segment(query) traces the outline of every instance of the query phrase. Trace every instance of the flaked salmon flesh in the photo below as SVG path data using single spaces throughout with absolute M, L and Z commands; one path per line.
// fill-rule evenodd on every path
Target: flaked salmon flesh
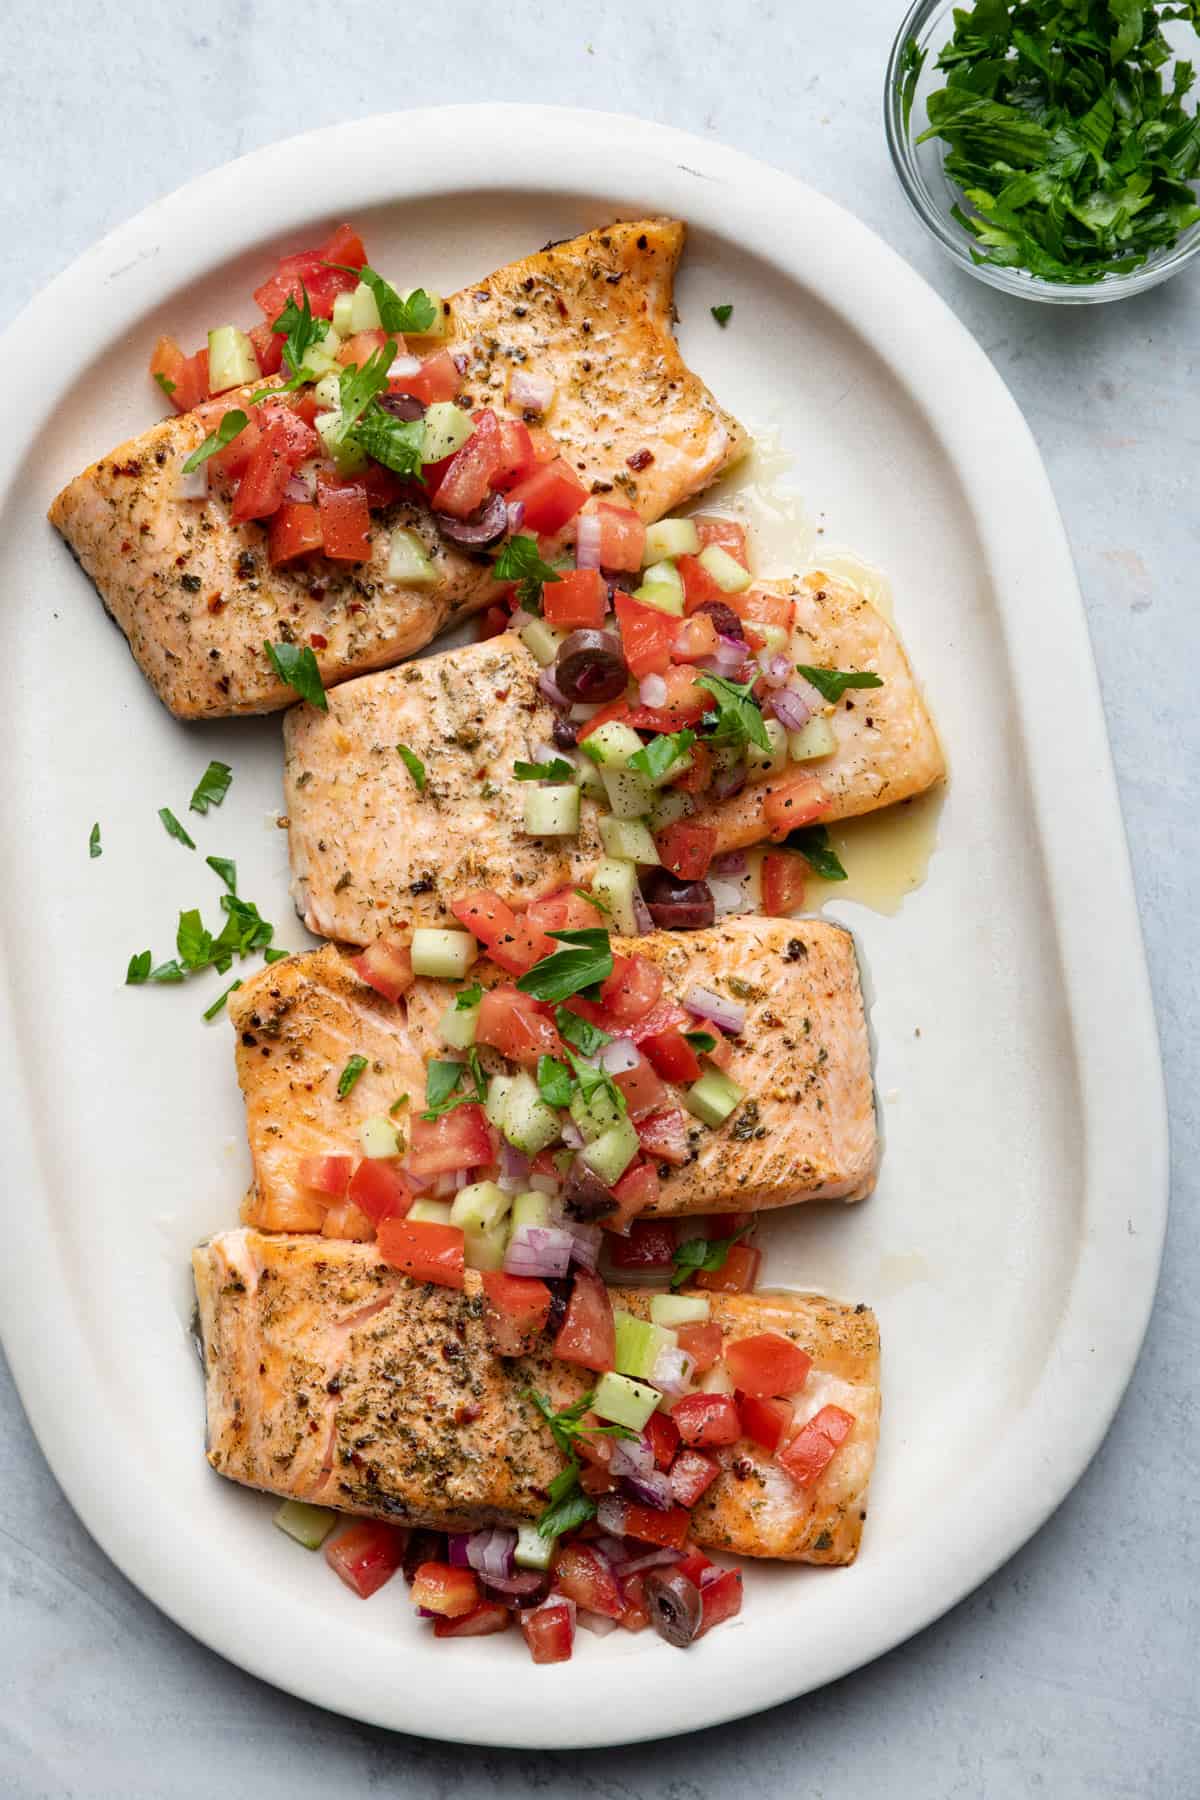
M 264 524 L 232 521 L 226 499 L 182 500 L 175 497 L 181 466 L 213 427 L 213 406 L 164 420 L 86 469 L 58 494 L 48 514 L 89 576 L 163 703 L 181 719 L 278 710 L 296 697 L 277 677 L 262 647 L 267 640 L 313 645 L 325 686 L 398 662 L 497 595 L 489 560 L 444 542 L 423 501 L 400 502 L 373 516 L 370 561 L 351 565 L 317 557 L 305 566 L 270 567 Z M 555 400 L 545 422 L 582 484 L 635 508 L 645 521 L 657 519 L 706 487 L 746 446 L 745 433 L 683 362 L 672 333 L 673 279 L 686 231 L 679 221 L 647 220 L 612 225 L 510 264 L 452 298 L 448 347 L 468 358 L 466 376 L 473 404 L 520 417 L 506 397 L 510 374 L 524 368 L 555 383 Z M 392 533 L 397 527 L 417 534 L 436 568 L 435 584 L 408 587 L 386 576 Z M 221 395 L 222 406 L 244 403 L 251 388 Z
M 464 1291 L 413 1282 L 383 1262 L 374 1246 L 238 1229 L 220 1234 L 193 1252 L 206 1381 L 208 1460 L 218 1474 L 272 1493 L 398 1523 L 459 1531 L 534 1519 L 547 1507 L 547 1489 L 564 1462 L 528 1392 L 534 1387 L 560 1409 L 586 1393 L 597 1378 L 542 1351 L 516 1360 L 497 1357 L 486 1333 L 478 1273 L 466 1271 Z M 827 1564 L 852 1563 L 860 1543 L 879 1421 L 879 1337 L 871 1311 L 809 1294 L 710 1295 L 712 1317 L 732 1339 L 771 1330 L 787 1336 L 813 1357 L 813 1370 L 795 1400 L 797 1426 L 831 1403 L 854 1416 L 854 1428 L 821 1477 L 809 1487 L 799 1487 L 779 1464 L 748 1439 L 715 1451 L 722 1473 L 692 1511 L 692 1537 L 705 1548 L 751 1556 Z M 643 1318 L 649 1313 L 648 1291 L 613 1289 L 613 1303 Z

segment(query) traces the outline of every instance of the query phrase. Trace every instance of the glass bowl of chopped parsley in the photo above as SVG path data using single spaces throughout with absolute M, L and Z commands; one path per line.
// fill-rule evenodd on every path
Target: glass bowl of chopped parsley
M 1200 252 L 1200 120 L 1192 56 L 1199 51 L 1200 0 L 1158 5 L 1142 0 L 985 0 L 956 8 L 946 0 L 916 0 L 900 28 L 886 72 L 885 119 L 889 148 L 907 199 L 944 250 L 973 275 L 1008 292 L 1051 303 L 1096 304 L 1135 293 L 1168 279 Z

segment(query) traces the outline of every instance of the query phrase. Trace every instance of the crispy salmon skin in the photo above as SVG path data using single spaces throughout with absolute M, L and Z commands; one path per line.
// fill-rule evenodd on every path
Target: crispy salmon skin
M 48 515 L 94 583 L 164 705 L 182 719 L 271 711 L 294 699 L 264 654 L 264 640 L 313 644 L 326 687 L 409 656 L 496 594 L 489 563 L 443 541 L 423 501 L 400 502 L 373 516 L 370 561 L 270 567 L 263 524 L 233 522 L 225 499 L 181 500 L 174 497 L 181 464 L 212 428 L 202 408 L 163 421 L 83 471 L 55 499 Z M 665 219 L 613 225 L 522 259 L 453 297 L 448 347 L 466 357 L 471 401 L 516 417 L 507 399 L 508 376 L 518 367 L 549 378 L 557 392 L 546 423 L 579 479 L 655 520 L 704 488 L 745 447 L 745 434 L 682 361 L 671 330 L 673 277 L 684 240 L 684 225 Z M 436 567 L 435 583 L 407 587 L 386 575 L 392 531 L 415 531 Z M 246 398 L 246 390 L 221 396 L 224 405 Z
M 358 1514 L 457 1531 L 538 1517 L 563 1460 L 528 1392 L 535 1387 L 560 1408 L 586 1392 L 596 1378 L 543 1352 L 510 1361 L 494 1354 L 484 1325 L 480 1277 L 468 1269 L 464 1291 L 412 1282 L 382 1261 L 374 1246 L 240 1230 L 222 1233 L 193 1253 L 206 1382 L 208 1461 L 217 1472 L 242 1484 Z M 758 1557 L 832 1564 L 853 1562 L 860 1540 L 879 1426 L 879 1338 L 871 1311 L 810 1295 L 712 1295 L 712 1317 L 733 1337 L 780 1331 L 810 1354 L 814 1367 L 796 1400 L 796 1425 L 832 1403 L 853 1415 L 854 1429 L 821 1477 L 801 1488 L 764 1452 L 748 1440 L 716 1451 L 723 1472 L 693 1510 L 693 1537 L 703 1546 Z M 613 1303 L 645 1317 L 650 1299 L 645 1291 L 613 1290 Z

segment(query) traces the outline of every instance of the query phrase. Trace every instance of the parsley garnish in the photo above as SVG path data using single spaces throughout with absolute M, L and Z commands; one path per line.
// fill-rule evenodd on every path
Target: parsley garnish
M 314 318 L 306 285 L 301 281 L 302 305 L 298 307 L 293 294 L 289 295 L 282 311 L 273 323 L 272 330 L 285 338 L 282 357 L 291 378 L 288 387 L 297 387 L 314 376 L 303 367 L 308 350 L 327 335 L 329 328 L 328 320 Z M 288 391 L 283 388 L 270 391 L 275 392 Z
M 653 782 L 660 782 L 676 761 L 685 754 L 696 740 L 696 733 L 688 727 L 673 734 L 659 734 L 629 758 L 629 768 L 645 775 Z
M 405 765 L 413 781 L 419 792 L 424 793 L 426 789 L 426 771 L 425 766 L 421 759 L 406 745 L 398 743 L 395 747 L 398 754 Z
M 568 1049 L 567 1054 L 578 1081 L 580 1094 L 584 1103 L 588 1104 L 598 1091 L 603 1090 L 619 1116 L 626 1116 L 627 1104 L 624 1095 L 608 1072 L 581 1060 L 572 1050 Z
M 195 850 L 196 846 L 194 841 L 169 808 L 164 807 L 159 809 L 158 815 L 168 835 L 184 844 L 188 848 Z
M 610 916 L 612 912 L 612 907 L 607 901 L 581 888 L 574 888 L 572 892 L 592 906 L 603 915 Z
M 141 953 L 136 953 L 131 956 L 127 969 L 126 984 L 131 985 L 141 984 L 147 980 L 151 971 L 152 959 L 152 953 L 148 950 Z
M 463 1104 L 482 1102 L 486 1097 L 486 1085 L 477 1049 L 473 1048 L 468 1052 L 467 1063 L 438 1060 L 431 1061 L 426 1068 L 426 1108 L 421 1115 L 423 1120 L 432 1121 Z M 472 1084 L 472 1089 L 459 1093 L 460 1084 L 469 1073 Z
M 557 1006 L 555 1017 L 560 1036 L 586 1056 L 594 1055 L 608 1043 L 612 1041 L 610 1035 L 577 1014 L 562 1006 Z
M 547 582 L 557 582 L 562 578 L 539 554 L 536 536 L 519 533 L 508 539 L 492 566 L 492 578 L 497 581 L 515 582 L 518 600 L 525 610 L 535 612 L 540 608 L 542 587 Z
M 557 931 L 546 934 L 568 947 L 544 958 L 517 980 L 517 988 L 542 1001 L 559 1002 L 600 984 L 612 974 L 613 962 L 608 930 L 602 928 L 587 928 L 576 931 Z
M 760 709 L 752 697 L 754 683 L 737 684 L 719 675 L 701 671 L 694 676 L 695 682 L 712 693 L 716 700 L 716 711 L 705 715 L 704 722 L 711 726 L 713 739 L 736 745 L 751 743 L 770 753 L 772 748 Z
M 425 438 L 424 419 L 402 420 L 372 400 L 350 434 L 354 443 L 375 460 L 399 475 L 421 479 Z
M 714 1035 L 705 1031 L 698 1030 L 683 1033 L 685 1040 L 699 1053 L 710 1053 L 716 1046 L 716 1039 Z
M 382 327 L 386 331 L 420 336 L 428 333 L 436 318 L 436 307 L 424 289 L 418 287 L 404 297 L 383 277 L 365 264 L 361 269 L 355 270 L 346 267 L 346 272 L 356 274 L 371 290 L 375 298 Z M 328 265 L 340 268 L 344 265 Z
M 575 1086 L 570 1070 L 559 1060 L 548 1055 L 541 1055 L 537 1064 L 537 1082 L 541 1099 L 550 1107 L 563 1108 L 569 1106 Z
M 586 1394 L 570 1405 L 556 1412 L 546 1397 L 531 1388 L 528 1394 L 546 1421 L 556 1445 L 567 1459 L 566 1466 L 553 1478 L 548 1488 L 550 1504 L 538 1520 L 538 1532 L 545 1537 L 561 1536 L 596 1515 L 596 1504 L 579 1487 L 580 1466 L 574 1448 L 574 1440 L 581 1435 L 608 1435 L 634 1439 L 639 1435 L 620 1424 L 584 1425 L 581 1421 L 594 1400 L 594 1391 Z
M 315 655 L 310 647 L 284 642 L 274 644 L 264 641 L 264 649 L 279 679 L 294 690 L 300 697 L 323 711 L 328 711 L 328 703 Z
M 275 948 L 268 946 L 263 949 L 264 963 L 271 964 L 285 959 L 293 953 L 281 948 Z
M 240 979 L 235 979 L 204 1012 L 202 1016 L 207 1021 L 213 1020 L 224 1008 L 229 995 L 241 987 L 242 983 Z
M 100 825 L 96 821 L 91 829 L 89 836 L 89 858 L 94 859 L 100 857 L 102 853 Z
M 846 671 L 796 664 L 797 670 L 822 696 L 828 702 L 836 704 L 850 688 L 860 689 L 881 687 L 883 683 L 879 676 L 870 671 Z
M 582 1492 L 579 1482 L 579 1464 L 574 1460 L 553 1479 L 548 1490 L 552 1502 L 537 1520 L 539 1535 L 552 1538 L 562 1536 L 597 1515 L 596 1502 Z
M 176 390 L 177 384 L 169 379 L 163 371 L 155 371 L 154 378 L 164 393 L 169 396 L 173 395 Z
M 249 422 L 247 414 L 240 409 L 234 408 L 224 414 L 217 426 L 183 464 L 183 473 L 194 472 L 211 457 L 223 449 L 243 431 Z
M 232 893 L 221 895 L 221 907 L 227 916 L 219 934 L 215 936 L 203 925 L 198 909 L 180 912 L 176 941 L 177 958 L 153 968 L 150 951 L 135 954 L 129 961 L 126 983 L 135 986 L 144 982 L 181 982 L 189 975 L 211 967 L 224 974 L 230 969 L 235 955 L 244 958 L 255 950 L 262 950 L 266 961 L 276 960 L 288 952 L 273 952 L 269 949 L 275 928 L 262 917 L 254 903 L 242 900 Z
M 455 1004 L 455 1010 L 470 1010 L 481 1002 L 483 991 L 481 984 L 477 983 L 460 991 L 456 997 Z
M 784 840 L 785 847 L 799 852 L 808 862 L 819 877 L 828 881 L 841 881 L 847 879 L 847 873 L 831 843 L 827 828 L 821 824 L 794 829 Z
M 519 781 L 539 780 L 560 782 L 570 779 L 575 773 L 574 765 L 565 759 L 556 757 L 545 763 L 534 763 L 518 760 L 514 762 L 514 778 Z
M 900 66 L 903 73 L 901 96 L 903 124 L 905 132 L 909 131 L 911 112 L 917 85 L 927 57 L 927 51 L 918 49 L 915 39 L 909 37 L 901 53 Z
M 395 1116 L 402 1108 L 408 1104 L 409 1096 L 407 1093 L 402 1093 L 390 1106 L 388 1110 L 390 1116 Z
M 337 1084 L 337 1097 L 342 1099 L 348 1096 L 367 1067 L 368 1059 L 360 1054 L 356 1053 L 349 1057 L 339 1077 Z
M 728 1238 L 713 1240 L 697 1237 L 686 1240 L 676 1248 L 673 1258 L 674 1269 L 671 1279 L 671 1289 L 677 1289 L 698 1272 L 717 1272 L 724 1266 L 729 1250 L 750 1227 L 746 1227 Z
M 723 303 L 710 308 L 711 315 L 720 327 L 725 327 L 732 315 L 733 303 Z
M 211 855 L 205 858 L 207 864 L 224 882 L 230 894 L 236 895 L 237 889 L 236 865 L 232 860 L 221 857 Z
M 361 368 L 351 365 L 343 369 L 339 378 L 339 397 L 341 417 L 336 434 L 341 439 L 350 434 L 372 400 L 387 386 L 389 369 L 396 356 L 396 343 L 389 340 L 370 356 Z
M 188 808 L 201 814 L 206 813 L 210 805 L 220 806 L 231 783 L 232 777 L 231 766 L 215 760 L 210 762 L 192 794 Z

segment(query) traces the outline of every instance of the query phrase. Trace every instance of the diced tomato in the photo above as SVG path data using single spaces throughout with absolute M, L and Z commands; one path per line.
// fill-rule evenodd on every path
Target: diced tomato
M 357 1205 L 347 1199 L 333 1201 L 327 1210 L 321 1227 L 322 1235 L 328 1238 L 360 1242 L 367 1242 L 374 1238 L 375 1229 L 370 1220 Z
M 324 1551 L 326 1561 L 343 1582 L 362 1599 L 367 1599 L 386 1583 L 402 1565 L 409 1538 L 409 1531 L 383 1522 L 363 1520 L 351 1525 L 348 1530 L 325 1544 Z
M 623 1504 L 623 1534 L 643 1542 L 670 1548 L 682 1548 L 690 1526 L 690 1517 L 687 1511 L 680 1507 L 661 1510 L 626 1500 Z
M 582 1543 L 559 1544 L 552 1567 L 555 1590 L 575 1601 L 578 1606 L 607 1618 L 619 1619 L 626 1605 L 613 1572 L 597 1551 Z
M 691 1149 L 688 1137 L 688 1116 L 679 1109 L 673 1109 L 637 1122 L 636 1127 L 643 1151 L 651 1159 L 680 1167 L 689 1160 Z
M 699 881 L 705 878 L 716 847 L 717 833 L 715 828 L 693 823 L 688 820 L 678 820 L 668 825 L 655 834 L 655 843 L 662 864 L 682 881 Z
M 321 478 L 318 483 L 318 507 L 326 557 L 339 561 L 365 562 L 371 555 L 370 518 L 365 488 L 361 484 Z
M 548 624 L 564 629 L 599 628 L 603 622 L 607 605 L 607 587 L 598 569 L 586 568 L 564 571 L 556 582 L 545 582 L 542 595 L 542 613 Z
M 368 462 L 367 467 L 354 478 L 365 489 L 369 510 L 381 510 L 393 504 L 405 495 L 406 490 L 404 482 L 394 473 L 375 462 Z
M 377 1226 L 385 1219 L 402 1217 L 407 1214 L 414 1196 L 411 1186 L 399 1168 L 391 1161 L 381 1158 L 364 1158 L 351 1175 L 346 1192 L 348 1198 Z
M 677 622 L 674 635 L 673 654 L 676 661 L 691 663 L 699 662 L 715 653 L 718 646 L 718 631 L 709 614 L 701 614 L 695 617 L 687 617 Z
M 608 1243 L 609 1254 L 614 1267 L 623 1270 L 670 1269 L 676 1245 L 675 1229 L 672 1221 L 655 1219 L 635 1219 L 627 1236 L 613 1236 Z
M 315 316 L 327 318 L 332 314 L 334 300 L 339 292 L 351 291 L 357 284 L 357 274 L 327 264 L 347 264 L 355 271 L 364 265 L 366 258 L 361 240 L 351 227 L 342 225 L 321 248 L 296 253 L 283 258 L 273 276 L 255 291 L 254 297 L 269 322 L 273 323 L 283 310 L 290 296 L 302 303 L 302 285 L 307 291 L 312 312 Z
M 660 1000 L 651 1011 L 629 1028 L 629 1034 L 640 1047 L 648 1038 L 657 1036 L 676 1028 L 692 1029 L 695 1022 L 687 1012 L 674 1001 Z
M 406 1273 L 415 1280 L 458 1289 L 464 1288 L 465 1247 L 463 1231 L 459 1228 L 427 1221 L 413 1222 L 405 1218 L 390 1217 L 381 1221 L 377 1230 L 379 1250 L 384 1261 Z
M 336 264 L 346 265 L 355 270 L 361 269 L 367 262 L 367 255 L 361 238 L 357 231 L 347 223 L 342 223 L 319 252 L 323 260 Z
M 324 1194 L 340 1197 L 345 1195 L 354 1167 L 353 1157 L 340 1155 L 312 1155 L 301 1158 L 298 1167 L 298 1178 L 302 1186 Z
M 645 1056 L 639 1056 L 638 1062 L 632 1070 L 624 1071 L 616 1075 L 615 1082 L 625 1099 L 629 1117 L 635 1121 L 668 1106 L 672 1097 Z
M 495 1602 L 485 1602 L 472 1610 L 458 1617 L 437 1619 L 434 1624 L 434 1636 L 438 1638 L 472 1637 L 493 1634 L 508 1629 L 512 1616 L 507 1607 Z
M 337 354 L 337 360 L 342 366 L 362 369 L 370 360 L 389 340 L 389 335 L 379 328 L 373 328 L 355 334 L 343 342 Z M 393 334 L 391 341 L 396 342 Z
M 620 629 L 624 656 L 631 673 L 639 680 L 650 674 L 665 675 L 670 664 L 677 620 L 655 608 L 646 605 L 619 591 L 615 598 L 615 610 Z
M 510 1059 L 528 1067 L 534 1067 L 541 1055 L 563 1057 L 563 1045 L 553 1021 L 540 1009 L 538 1002 L 510 985 L 499 985 L 485 992 L 482 998 L 475 1033 L 475 1043 L 491 1046 Z
M 504 606 L 490 606 L 479 616 L 478 635 L 479 641 L 487 641 L 502 634 L 508 629 L 511 615 Z
M 667 698 L 661 705 L 654 707 L 640 705 L 630 709 L 628 721 L 635 729 L 659 732 L 670 732 L 696 724 L 713 705 L 713 697 L 708 690 L 697 685 L 693 670 L 689 666 L 672 664 L 663 675 L 667 685 Z
M 542 466 L 508 491 L 509 503 L 524 502 L 524 528 L 539 534 L 556 534 L 579 511 L 587 498 L 587 491 L 561 458 Z
M 623 696 L 599 708 L 598 712 L 589 720 L 580 725 L 578 733 L 578 742 L 582 742 L 603 724 L 615 719 L 627 723 L 631 715 L 631 709 L 628 700 Z
M 697 1054 L 680 1029 L 674 1028 L 642 1039 L 641 1049 L 662 1079 L 681 1084 L 690 1084 L 700 1077 L 701 1067 Z
M 245 471 L 261 441 L 262 431 L 268 421 L 259 413 L 248 415 L 247 424 L 225 448 L 217 452 L 209 459 L 210 481 L 215 477 L 231 482 L 237 480 Z
M 643 1433 L 651 1445 L 656 1468 L 662 1472 L 669 1469 L 679 1448 L 680 1440 L 678 1429 L 670 1415 L 660 1409 L 652 1413 Z
M 293 406 L 271 401 L 260 409 L 263 429 L 279 424 L 286 441 L 286 454 L 290 467 L 294 469 L 321 453 L 322 447 L 318 434 Z
M 659 1000 L 663 985 L 662 969 L 647 958 L 635 955 L 631 957 L 614 956 L 612 971 L 601 986 L 600 1003 L 607 1021 L 619 1031 L 622 1027 L 634 1025 L 648 1014 Z
M 657 1200 L 661 1188 L 657 1171 L 650 1162 L 635 1160 L 616 1183 L 613 1192 L 619 1203 L 619 1213 L 601 1222 L 619 1233 L 626 1221 L 634 1218 Z
M 494 490 L 505 491 L 534 470 L 538 464 L 528 427 L 521 421 L 501 417 L 500 422 L 500 454 L 490 482 Z
M 274 331 L 271 323 L 264 321 L 250 329 L 248 334 L 253 345 L 262 377 L 274 377 L 281 370 L 285 336 Z
M 322 526 L 317 507 L 312 503 L 284 501 L 271 519 L 268 540 L 269 563 L 274 567 L 282 566 L 304 556 L 321 550 L 323 546 Z
M 751 1291 L 757 1281 L 762 1255 L 761 1250 L 743 1243 L 735 1243 L 729 1248 L 722 1269 L 714 1271 L 698 1270 L 693 1278 L 695 1286 L 708 1291 L 733 1293 Z
M 277 420 L 264 430 L 241 479 L 231 507 L 231 516 L 238 521 L 269 517 L 281 504 L 292 469 L 288 457 L 288 435 L 285 427 Z
M 590 928 L 594 928 L 602 922 L 602 910 L 571 888 L 563 888 L 553 894 L 529 903 L 524 917 L 531 928 L 543 933 Z
M 701 1589 L 702 1620 L 698 1636 L 702 1636 L 717 1625 L 738 1614 L 741 1609 L 743 1590 L 742 1573 L 737 1570 L 727 1570 Z
M 712 1049 L 706 1050 L 702 1053 L 714 1066 L 727 1071 L 734 1057 L 734 1044 L 718 1030 L 710 1030 L 707 1034 L 715 1040 Z
M 601 567 L 607 570 L 635 573 L 641 570 L 644 554 L 646 529 L 643 521 L 634 509 L 604 499 L 591 499 L 583 510 L 596 515 L 600 523 L 600 537 L 599 558 Z
M 691 616 L 705 602 L 714 601 L 726 603 L 727 599 L 725 592 L 696 556 L 684 554 L 677 559 L 677 570 L 683 582 L 685 615 Z
M 720 1356 L 723 1343 L 723 1331 L 721 1325 L 712 1321 L 698 1321 L 682 1325 L 677 1328 L 678 1347 L 692 1358 L 694 1374 L 701 1374 L 714 1365 Z
M 693 1544 L 688 1544 L 685 1548 L 685 1552 L 681 1561 L 675 1565 L 677 1570 L 698 1586 L 705 1571 L 714 1567 L 713 1561 Z
M 732 1238 L 749 1230 L 754 1223 L 756 1215 L 751 1211 L 743 1212 L 715 1213 L 707 1216 L 706 1235 L 712 1238 Z
M 571 1295 L 563 1322 L 554 1343 L 554 1354 L 562 1359 L 598 1372 L 612 1370 L 615 1362 L 615 1328 L 611 1303 L 607 1288 L 599 1276 L 581 1268 L 576 1271 Z
M 738 1395 L 738 1409 L 744 1435 L 773 1454 L 790 1429 L 795 1409 L 790 1401 L 780 1398 L 763 1398 Z
M 472 434 L 452 459 L 444 477 L 432 496 L 431 503 L 435 510 L 460 519 L 466 519 L 479 508 L 488 496 L 492 476 L 501 464 L 501 432 L 496 413 L 484 408 Z
M 382 937 L 377 939 L 351 961 L 353 966 L 362 979 L 389 1001 L 396 1002 L 413 984 L 414 979 L 410 947 Z
M 500 1356 L 526 1355 L 545 1328 L 550 1313 L 551 1295 L 549 1288 L 539 1279 L 511 1276 L 499 1271 L 484 1271 L 482 1277 L 485 1299 L 485 1323 L 495 1348 Z
M 524 919 L 519 920 L 508 905 L 490 890 L 474 890 L 453 900 L 450 907 L 455 917 L 487 947 L 490 958 L 508 973 L 523 974 L 537 962 L 555 950 L 556 944 Z
M 389 376 L 388 392 L 409 395 L 427 405 L 454 400 L 462 384 L 462 379 L 449 351 L 443 349 L 424 359 L 419 370 L 411 375 Z
M 742 1433 L 736 1403 L 730 1395 L 697 1393 L 685 1395 L 674 1403 L 671 1410 L 683 1443 L 691 1447 L 728 1445 L 737 1441 Z
M 623 1577 L 621 1585 L 626 1604 L 619 1622 L 623 1629 L 635 1632 L 647 1628 L 650 1623 L 650 1614 L 646 1604 L 644 1578 L 641 1574 Z
M 788 917 L 804 905 L 808 865 L 804 857 L 794 852 L 782 851 L 770 851 L 763 858 L 761 874 L 762 909 L 765 914 L 774 917 Z
M 190 411 L 209 397 L 208 348 L 201 349 L 189 357 L 185 356 L 174 339 L 164 335 L 158 339 L 150 363 L 150 373 L 156 378 L 160 376 L 172 386 L 168 396 L 178 412 Z
M 693 521 L 699 537 L 701 550 L 715 544 L 745 567 L 749 567 L 744 526 L 730 519 L 714 515 L 694 515 Z
M 793 829 L 806 825 L 821 817 L 828 809 L 829 797 L 818 777 L 802 772 L 769 783 L 763 806 L 763 817 L 768 834 L 774 838 L 783 838 Z
M 790 632 L 793 623 L 794 611 L 793 602 L 785 596 L 776 595 L 753 589 L 749 589 L 740 594 L 725 596 L 726 601 L 744 622 L 779 627 Z
M 805 1424 L 778 1455 L 777 1460 L 801 1487 L 810 1486 L 818 1480 L 850 1433 L 855 1423 L 855 1417 L 837 1406 L 827 1405 Z
M 462 1105 L 434 1120 L 425 1120 L 418 1115 L 411 1120 L 409 1161 L 414 1174 L 428 1176 L 485 1166 L 493 1160 L 493 1147 L 482 1105 L 471 1102 Z
M 471 1612 L 480 1605 L 482 1597 L 477 1576 L 473 1570 L 438 1561 L 427 1561 L 416 1569 L 410 1594 L 413 1605 L 449 1618 L 460 1617 Z
M 673 1497 L 677 1505 L 691 1509 L 720 1473 L 720 1465 L 701 1451 L 689 1448 L 680 1451 L 670 1470 L 669 1478 Z
M 760 1398 L 793 1394 L 803 1387 L 812 1366 L 812 1356 L 778 1332 L 767 1332 L 727 1342 L 724 1351 L 724 1361 L 735 1386 L 748 1396 Z
M 552 1596 L 538 1607 L 519 1611 L 518 1618 L 534 1663 L 547 1664 L 569 1660 L 572 1654 L 575 1629 L 574 1610 L 566 1599 L 557 1599 Z

